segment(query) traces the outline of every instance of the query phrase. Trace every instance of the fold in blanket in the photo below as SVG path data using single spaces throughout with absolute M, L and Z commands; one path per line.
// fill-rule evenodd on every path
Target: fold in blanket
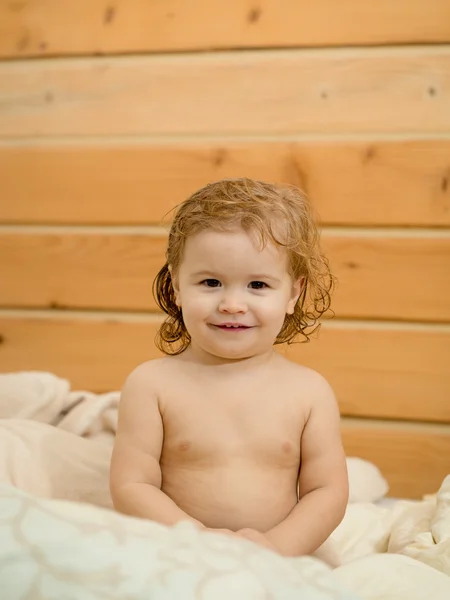
M 374 553 L 390 553 L 400 554 L 414 558 L 450 576 L 450 474 L 444 480 L 436 496 L 420 501 L 399 501 L 389 507 L 363 503 L 349 504 L 343 521 L 331 536 L 328 541 L 338 552 L 341 564 L 351 563 L 355 560 Z
M 13 419 L 2 419 L 0 423 L 0 482 L 11 484 L 18 488 L 44 498 L 66 499 L 88 503 L 107 508 L 112 508 L 112 502 L 109 490 L 109 468 L 111 451 L 110 446 L 80 437 L 47 424 L 29 420 Z
M 117 418 L 120 393 L 116 391 L 99 395 L 88 391 L 70 391 L 70 385 L 68 381 L 46 372 L 21 372 L 0 374 L 0 419 L 27 419 L 47 423 L 86 438 L 93 439 L 113 444 L 117 426 Z

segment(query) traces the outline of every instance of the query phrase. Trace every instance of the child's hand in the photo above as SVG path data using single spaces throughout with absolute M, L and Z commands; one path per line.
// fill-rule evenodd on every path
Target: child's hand
M 206 531 L 220 534 L 235 538 L 241 538 L 247 539 L 255 543 L 260 546 L 268 548 L 276 552 L 280 552 L 278 548 L 262 533 L 256 530 L 250 528 L 246 528 L 239 530 L 236 532 L 227 529 L 211 528 L 206 527 L 202 526 L 202 531 Z
M 218 528 L 212 528 L 204 527 L 203 526 L 202 531 L 204 531 L 221 534 L 227 536 L 236 538 L 241 536 L 237 535 L 239 534 L 231 530 Z
M 279 552 L 278 548 L 262 533 L 256 530 L 249 528 L 238 530 L 237 534 L 239 537 L 247 539 L 255 543 L 260 546 L 268 548 L 276 552 Z

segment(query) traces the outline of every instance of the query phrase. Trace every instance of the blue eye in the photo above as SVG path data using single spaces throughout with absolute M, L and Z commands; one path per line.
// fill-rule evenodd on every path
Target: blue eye
M 259 281 L 252 281 L 250 284 L 251 288 L 256 290 L 263 289 L 267 287 L 268 287 L 266 283 Z
M 221 282 L 216 279 L 206 279 L 202 281 L 201 284 L 207 286 L 207 287 L 211 287 L 213 288 L 218 287 L 222 284 L 219 283 Z

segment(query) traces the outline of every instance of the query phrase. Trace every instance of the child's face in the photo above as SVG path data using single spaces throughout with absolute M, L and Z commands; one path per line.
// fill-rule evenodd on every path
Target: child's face
M 173 281 L 177 302 L 182 309 L 184 322 L 192 340 L 192 347 L 213 356 L 228 359 L 240 359 L 263 354 L 271 350 L 274 342 L 283 325 L 286 313 L 292 314 L 301 289 L 301 281 L 293 281 L 288 271 L 288 258 L 286 252 L 269 243 L 262 250 L 254 237 L 239 228 L 227 232 L 219 232 L 208 229 L 187 239 L 180 267 Z

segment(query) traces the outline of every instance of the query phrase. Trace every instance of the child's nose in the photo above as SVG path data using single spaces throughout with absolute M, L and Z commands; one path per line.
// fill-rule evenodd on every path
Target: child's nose
M 247 312 L 247 306 L 241 294 L 233 293 L 226 293 L 222 298 L 219 307 L 219 311 L 225 313 L 234 314 Z

